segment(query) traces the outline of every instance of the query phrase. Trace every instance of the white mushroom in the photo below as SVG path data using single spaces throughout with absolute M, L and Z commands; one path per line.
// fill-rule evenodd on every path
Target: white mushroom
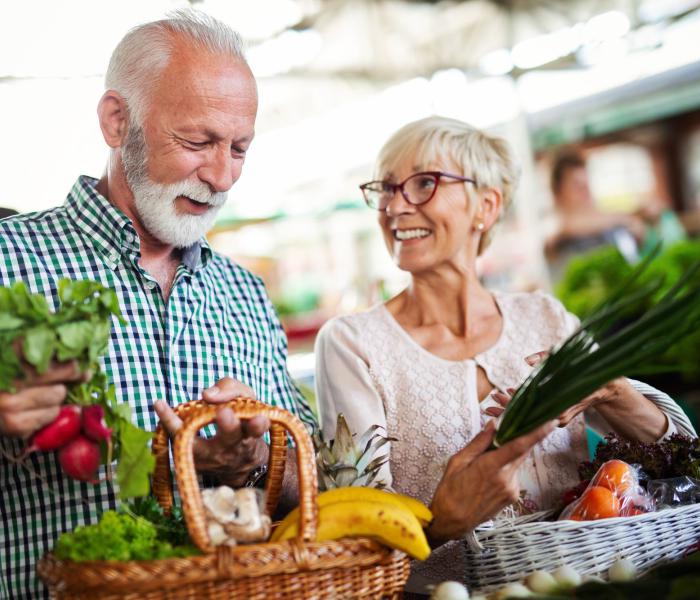
M 245 488 L 234 490 L 226 485 L 213 489 L 204 489 L 201 495 L 206 514 L 207 526 L 212 530 L 210 537 L 212 545 L 236 545 L 236 542 L 254 542 L 266 540 L 270 536 L 271 521 L 269 516 L 263 513 L 261 506 L 261 499 L 260 492 L 251 488 Z
M 233 489 L 227 486 L 221 486 L 214 489 L 206 489 L 202 491 L 202 500 L 207 513 L 211 517 L 221 524 L 233 522 L 239 517 L 238 512 L 238 503 L 236 493 Z
M 251 542 L 262 541 L 268 538 L 270 534 L 271 522 L 270 517 L 262 512 L 260 505 L 260 499 L 258 491 L 252 488 L 243 488 L 236 491 L 236 499 L 238 507 L 236 518 L 225 524 L 225 529 L 227 534 L 242 542 Z
M 220 523 L 213 521 L 208 521 L 207 526 L 207 532 L 209 536 L 210 542 L 213 546 L 218 546 L 223 544 L 227 542 L 229 538 L 223 527 Z

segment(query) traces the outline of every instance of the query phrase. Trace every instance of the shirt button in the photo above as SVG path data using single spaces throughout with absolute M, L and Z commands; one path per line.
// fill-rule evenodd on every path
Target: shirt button
M 127 233 L 125 236 L 125 241 L 128 243 L 132 243 L 134 240 L 135 239 L 133 234 L 131 233 Z
M 145 284 L 146 289 L 151 290 L 153 290 L 154 289 L 156 285 L 155 282 L 149 281 L 148 280 Z

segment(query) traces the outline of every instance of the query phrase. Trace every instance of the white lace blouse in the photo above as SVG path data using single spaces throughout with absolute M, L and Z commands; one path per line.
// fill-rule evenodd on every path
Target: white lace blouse
M 396 491 L 413 496 L 429 505 L 448 459 L 474 437 L 489 419 L 482 410 L 495 404 L 489 397 L 480 404 L 477 393 L 477 367 L 481 367 L 492 384 L 499 390 L 518 386 L 532 369 L 523 359 L 528 355 L 551 348 L 575 330 L 579 321 L 549 294 L 536 293 L 494 293 L 503 321 L 501 336 L 492 347 L 471 359 L 452 361 L 440 358 L 421 347 L 396 321 L 383 304 L 364 312 L 332 319 L 320 330 L 316 343 L 316 384 L 321 427 L 326 439 L 333 439 L 337 413 L 343 413 L 352 431 L 359 434 L 375 423 L 384 426 L 389 435 L 398 439 L 387 451 L 391 458 L 382 475 Z M 577 465 L 588 458 L 584 416 L 580 415 L 565 428 L 557 429 L 533 450 L 519 472 L 521 488 L 540 510 L 554 506 L 565 490 L 578 482 Z M 667 416 L 668 428 L 664 437 L 676 431 L 694 435 L 694 430 L 680 409 L 669 411 L 660 406 Z M 596 411 L 587 411 L 586 418 L 591 426 L 603 435 L 611 429 Z M 657 394 L 673 404 L 667 396 L 643 384 L 631 382 L 654 402 Z

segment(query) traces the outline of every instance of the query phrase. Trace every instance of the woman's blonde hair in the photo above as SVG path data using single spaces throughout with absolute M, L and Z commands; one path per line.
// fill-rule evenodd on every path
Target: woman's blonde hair
M 420 165 L 426 165 L 437 160 L 454 162 L 462 171 L 456 174 L 471 177 L 477 182 L 476 186 L 465 184 L 468 197 L 474 199 L 476 195 L 474 189 L 497 188 L 501 191 L 503 201 L 499 220 L 510 206 L 520 175 L 520 170 L 510 145 L 505 139 L 490 135 L 462 121 L 438 116 L 432 116 L 409 123 L 393 134 L 380 150 L 376 163 L 375 178 L 382 179 L 395 170 L 398 165 L 409 159 Z M 492 228 L 482 235 L 478 251 L 480 255 L 489 244 L 493 233 Z

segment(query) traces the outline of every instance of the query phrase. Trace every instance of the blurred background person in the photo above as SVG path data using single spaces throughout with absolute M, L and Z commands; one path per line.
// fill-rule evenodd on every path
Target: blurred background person
M 647 223 L 655 221 L 658 217 L 658 212 L 652 204 L 635 213 L 605 212 L 598 207 L 592 193 L 586 163 L 582 155 L 572 151 L 565 151 L 555 157 L 551 172 L 551 190 L 553 195 L 556 218 L 555 231 L 545 240 L 545 253 L 555 281 L 559 279 L 563 270 L 571 257 L 603 245 L 615 245 L 629 262 L 637 262 L 639 250 L 646 237 Z

